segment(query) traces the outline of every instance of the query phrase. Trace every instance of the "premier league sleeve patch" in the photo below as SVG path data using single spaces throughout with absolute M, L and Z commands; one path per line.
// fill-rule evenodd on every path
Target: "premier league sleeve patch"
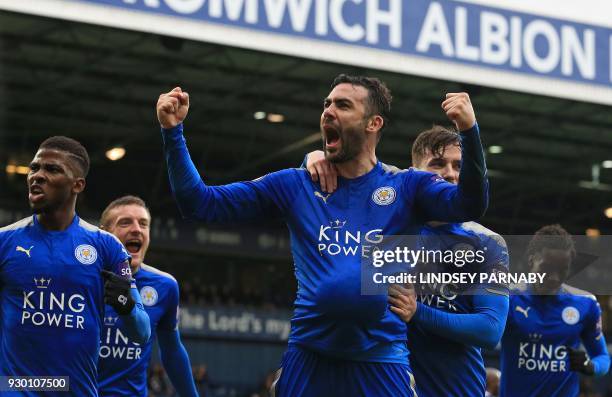
M 150 286 L 144 286 L 140 291 L 141 298 L 144 305 L 148 306 L 152 306 L 156 304 L 158 300 L 158 294 L 155 288 L 154 288 Z
M 87 244 L 80 244 L 75 250 L 75 256 L 78 261 L 83 264 L 88 265 L 92 264 L 96 261 L 97 257 L 97 253 L 96 249 L 92 246 Z

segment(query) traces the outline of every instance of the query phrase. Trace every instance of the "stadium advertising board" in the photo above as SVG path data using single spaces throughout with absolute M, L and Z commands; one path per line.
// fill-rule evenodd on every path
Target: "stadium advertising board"
M 226 339 L 234 339 L 258 341 L 281 342 L 286 341 L 289 334 L 291 313 L 287 311 L 267 311 L 252 309 L 244 309 L 217 307 L 208 308 L 192 307 L 182 307 L 180 321 L 181 332 L 186 335 L 204 337 L 216 337 Z
M 475 4 L 443 0 L 146 0 L 34 0 L 27 2 L 0 0 L 0 8 L 4 8 L 182 37 L 349 64 L 439 78 L 596 102 L 612 104 L 612 31 L 609 27 L 575 22 Z

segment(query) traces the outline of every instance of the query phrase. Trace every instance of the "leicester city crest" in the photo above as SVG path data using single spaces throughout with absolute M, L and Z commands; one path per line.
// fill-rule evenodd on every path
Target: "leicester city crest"
M 392 204 L 395 200 L 396 196 L 396 192 L 394 188 L 389 186 L 384 187 L 377 188 L 372 195 L 372 200 L 377 204 L 382 206 Z
M 567 306 L 562 312 L 562 318 L 565 323 L 569 325 L 572 325 L 577 324 L 580 318 L 580 314 L 578 310 L 571 306 Z
M 92 246 L 87 244 L 80 244 L 75 250 L 75 256 L 78 261 L 83 264 L 88 265 L 92 264 L 96 261 L 97 257 L 97 253 L 96 249 Z
M 156 304 L 158 300 L 158 294 L 155 288 L 154 288 L 150 286 L 144 286 L 140 291 L 141 298 L 144 305 L 148 306 L 152 306 Z

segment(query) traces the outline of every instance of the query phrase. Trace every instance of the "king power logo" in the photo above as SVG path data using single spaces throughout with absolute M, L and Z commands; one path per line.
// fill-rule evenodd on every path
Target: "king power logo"
M 543 344 L 538 342 L 542 339 L 542 335 L 535 333 L 529 334 L 530 342 L 520 342 L 519 346 L 517 367 L 528 371 L 547 372 L 565 372 L 568 370 L 566 360 L 567 354 L 565 346 L 558 346 L 550 344 Z
M 137 360 L 141 358 L 142 348 L 138 343 L 132 342 L 129 339 L 121 330 L 117 325 L 118 317 L 109 316 L 104 318 L 105 331 L 103 332 L 99 354 L 100 358 L 109 358 L 131 360 Z
M 77 329 L 85 329 L 85 319 L 81 314 L 85 308 L 85 297 L 80 294 L 68 294 L 64 292 L 50 291 L 53 279 L 42 276 L 33 279 L 34 287 L 32 290 L 23 290 L 23 299 L 21 321 L 21 325 L 30 325 L 38 327 L 51 327 Z
M 354 256 L 358 255 L 366 258 L 370 257 L 371 253 L 376 247 L 376 245 L 383 241 L 382 229 L 375 229 L 364 231 L 359 230 L 352 232 L 348 230 L 348 225 L 346 220 L 337 219 L 329 222 L 327 225 L 321 225 L 319 230 L 317 250 L 321 256 L 327 255 L 334 256 L 340 255 L 347 256 Z

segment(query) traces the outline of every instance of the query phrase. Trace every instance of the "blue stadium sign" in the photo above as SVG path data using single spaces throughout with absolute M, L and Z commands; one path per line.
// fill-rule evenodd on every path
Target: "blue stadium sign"
M 497 8 L 446 0 L 114 0 L 46 0 L 45 3 L 63 4 L 62 10 L 40 11 L 42 0 L 31 0 L 38 6 L 15 5 L 9 8 L 54 16 L 220 43 L 224 44 L 412 74 L 604 103 L 612 104 L 612 29 Z M 8 1 L 0 0 L 0 8 L 7 8 Z
M 245 309 L 216 306 L 204 308 L 187 306 L 181 308 L 180 321 L 181 332 L 185 335 L 190 336 L 253 341 L 284 342 L 288 339 L 290 328 L 290 322 L 291 312 L 284 310 L 277 310 L 267 311 L 255 309 Z

